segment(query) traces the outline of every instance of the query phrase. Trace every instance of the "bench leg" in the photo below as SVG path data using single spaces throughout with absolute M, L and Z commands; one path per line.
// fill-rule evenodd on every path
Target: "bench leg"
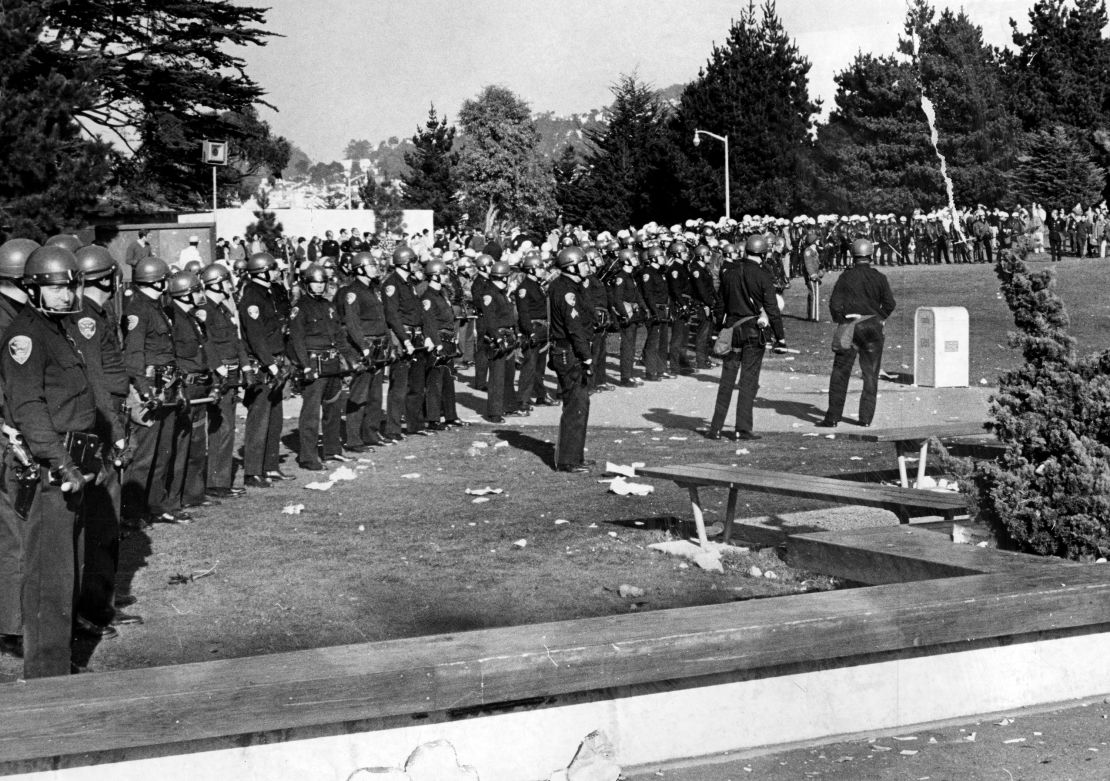
M 894 510 L 894 511 L 899 520 L 900 524 L 910 524 L 910 516 L 908 510 L 903 506 L 901 506 Z
M 906 459 L 905 453 L 899 452 L 897 456 L 897 460 L 901 484 L 904 489 L 909 487 Z
M 921 486 L 926 474 L 926 468 L 929 443 L 927 439 L 921 443 L 919 455 L 917 485 Z
M 692 510 L 697 530 L 699 542 L 702 548 L 708 550 L 709 546 L 704 521 L 698 490 L 696 486 L 690 485 L 688 489 L 692 506 Z
M 729 490 L 723 529 L 723 544 L 729 544 L 731 533 L 736 511 L 738 489 L 732 486 Z

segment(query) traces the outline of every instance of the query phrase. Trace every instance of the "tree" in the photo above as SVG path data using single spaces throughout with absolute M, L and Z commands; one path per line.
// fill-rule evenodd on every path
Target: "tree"
M 244 59 L 232 53 L 237 46 L 264 45 L 272 34 L 263 29 L 266 9 L 227 0 L 182 0 L 151 2 L 144 0 L 86 0 L 44 3 L 47 15 L 42 41 L 49 50 L 60 72 L 87 73 L 87 90 L 72 101 L 73 112 L 85 125 L 115 136 L 134 156 L 121 170 L 127 186 L 146 196 L 154 195 L 170 206 L 196 206 L 207 204 L 209 181 L 207 169 L 200 159 L 200 142 L 206 138 L 247 143 L 252 130 L 235 117 L 263 102 L 263 89 L 246 75 Z
M 354 160 L 367 159 L 372 156 L 374 149 L 372 144 L 368 140 L 362 139 L 357 140 L 353 139 L 348 142 L 345 148 L 344 155 L 344 159 Z
M 290 159 L 292 146 L 288 140 L 272 133 L 268 123 L 259 119 L 256 109 L 252 106 L 241 112 L 231 112 L 224 118 L 228 123 L 237 127 L 239 140 L 230 147 L 229 165 L 218 168 L 218 187 L 238 190 L 241 197 L 252 194 L 256 191 L 261 177 L 281 177 Z
M 465 101 L 460 111 L 459 122 L 464 134 L 464 142 L 459 159 L 458 176 L 469 214 L 482 214 L 496 208 L 503 217 L 529 228 L 544 228 L 553 221 L 556 209 L 553 194 L 554 181 L 549 164 L 538 151 L 539 135 L 531 118 L 528 105 L 507 88 L 499 86 L 486 86 L 477 98 Z
M 563 182 L 561 204 L 576 216 L 574 221 L 592 225 L 613 227 L 640 224 L 659 219 L 671 211 L 675 182 L 672 171 L 665 110 L 653 88 L 633 75 L 623 75 L 611 88 L 614 98 L 608 125 L 586 131 L 587 151 L 584 163 L 585 172 L 568 192 L 568 182 Z
M 283 225 L 277 221 L 276 214 L 268 210 L 269 202 L 268 195 L 264 192 L 259 192 L 254 196 L 259 206 L 258 210 L 252 211 L 256 221 L 249 224 L 246 230 L 247 235 L 260 237 L 273 253 L 280 244 L 283 234 Z
M 405 208 L 433 210 L 437 225 L 454 225 L 462 212 L 457 198 L 459 187 L 456 177 L 459 154 L 453 148 L 456 129 L 448 125 L 446 116 L 439 120 L 433 104 L 430 108 L 425 126 L 412 137 L 413 151 L 404 153 L 404 159 L 409 172 L 402 177 Z
M 301 179 L 307 179 L 309 170 L 312 166 L 312 162 L 308 155 L 304 151 L 294 144 L 291 144 L 289 160 L 284 171 L 282 173 L 282 179 L 289 179 L 294 178 Z
M 402 232 L 406 229 L 401 196 L 394 187 L 387 184 L 380 184 L 370 175 L 365 184 L 359 188 L 359 195 L 364 207 L 374 210 L 375 222 L 375 229 L 377 233 L 387 232 L 393 234 Z
M 0 64 L 0 157 L 4 162 L 0 169 L 0 225 L 13 235 L 41 239 L 64 230 L 71 231 L 82 223 L 83 212 L 94 204 L 109 183 L 112 154 L 107 145 L 86 136 L 76 120 L 73 107 L 94 99 L 88 86 L 95 74 L 92 67 L 76 61 L 60 68 L 58 60 L 41 39 L 47 21 L 43 3 L 3 0 L 0 4 L 0 51 L 5 52 Z
M 323 186 L 337 183 L 345 180 L 343 165 L 335 161 L 328 163 L 319 162 L 312 166 L 308 170 L 308 175 L 310 183 L 319 186 Z
M 554 197 L 561 215 L 561 221 L 567 223 L 596 225 L 588 200 L 584 195 L 582 186 L 586 171 L 573 144 L 566 144 L 553 164 L 554 188 Z
M 1014 192 L 1020 202 L 1036 202 L 1067 209 L 1077 203 L 1092 204 L 1100 200 L 1106 184 L 1105 171 L 1093 163 L 1081 143 L 1059 126 L 1051 130 L 1043 130 L 1030 134 L 1012 176 Z
M 808 87 L 809 61 L 801 56 L 777 17 L 774 0 L 765 0 L 759 20 L 752 2 L 733 23 L 724 46 L 715 46 L 707 64 L 683 91 L 670 127 L 684 196 L 695 211 L 714 219 L 723 212 L 722 148 L 716 143 L 707 143 L 696 149 L 690 144 L 696 128 L 729 136 L 733 211 L 751 211 L 778 214 L 792 213 L 803 199 L 798 176 L 810 147 L 809 134 L 819 105 L 809 100 Z
M 1025 364 L 1002 375 L 991 405 L 994 432 L 1007 449 L 997 461 L 953 460 L 962 490 L 972 499 L 972 515 L 990 525 L 1003 545 L 1030 552 L 1078 558 L 1110 555 L 1110 492 L 1107 488 L 1110 477 L 1110 351 L 1088 356 L 1078 356 L 1064 304 L 1056 293 L 1053 269 L 1031 273 L 1022 261 L 1029 247 L 1021 245 L 1014 256 L 1005 250 L 997 266 L 1003 292 L 1019 332 L 1011 335 L 1011 343 L 1021 350 Z

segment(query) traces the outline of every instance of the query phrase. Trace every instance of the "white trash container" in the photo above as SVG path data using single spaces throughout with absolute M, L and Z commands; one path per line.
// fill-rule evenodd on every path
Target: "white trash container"
M 916 385 L 926 387 L 969 387 L 969 311 L 962 307 L 919 307 L 915 313 L 914 354 L 914 381 Z

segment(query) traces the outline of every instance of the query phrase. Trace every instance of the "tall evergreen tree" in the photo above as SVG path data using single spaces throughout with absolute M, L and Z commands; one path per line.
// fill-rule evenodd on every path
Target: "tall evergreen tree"
M 694 211 L 713 218 L 723 213 L 722 149 L 718 143 L 706 143 L 695 149 L 690 144 L 696 128 L 729 136 L 733 211 L 750 211 L 780 214 L 793 212 L 802 199 L 797 180 L 810 144 L 809 135 L 819 105 L 810 100 L 808 90 L 809 64 L 788 36 L 777 15 L 774 0 L 765 0 L 758 19 L 754 2 L 733 22 L 724 46 L 715 46 L 706 66 L 684 90 L 671 126 L 685 198 Z
M 394 187 L 387 182 L 378 183 L 373 176 L 368 176 L 366 183 L 359 188 L 359 196 L 362 201 L 364 208 L 372 209 L 375 217 L 375 231 L 379 234 L 383 232 L 394 234 L 404 231 L 406 226 L 401 196 Z
M 89 138 L 75 119 L 75 108 L 92 100 L 95 95 L 89 86 L 96 73 L 89 65 L 76 61 L 62 63 L 42 40 L 47 20 L 43 3 L 23 0 L 0 0 L 0 91 L 0 217 L 0 226 L 13 235 L 41 239 L 52 234 L 80 226 L 84 210 L 94 204 L 109 182 L 111 153 L 107 145 Z
M 467 201 L 467 211 L 471 214 L 490 214 L 495 208 L 501 217 L 526 227 L 543 229 L 553 221 L 556 211 L 553 193 L 554 180 L 549 163 L 539 151 L 539 137 L 527 103 L 505 87 L 492 85 L 484 88 L 478 97 L 465 101 L 459 113 L 459 122 L 464 135 L 458 170 L 460 185 Z
M 578 221 L 601 227 L 627 226 L 658 219 L 669 210 L 674 188 L 665 111 L 654 89 L 633 75 L 623 75 L 611 88 L 614 97 L 608 125 L 585 132 L 588 151 L 584 163 L 586 172 L 577 183 L 573 198 L 581 215 Z
M 563 223 L 582 224 L 591 224 L 591 209 L 583 194 L 582 182 L 586 171 L 573 144 L 565 144 L 553 164 L 554 188 L 554 196 Z
M 1057 207 L 1069 209 L 1076 204 L 1091 204 L 1099 201 L 1106 185 L 1105 171 L 1093 163 L 1081 144 L 1062 127 L 1030 133 L 1012 177 L 1014 194 L 1021 203 L 1038 202 L 1050 208 Z
M 413 152 L 405 152 L 404 157 L 408 172 L 402 177 L 404 197 L 405 208 L 434 210 L 435 222 L 443 227 L 456 224 L 461 213 L 458 197 L 459 186 L 456 177 L 459 155 L 453 148 L 456 131 L 454 126 L 448 125 L 446 117 L 438 118 L 433 104 L 430 108 L 425 126 L 412 137 Z

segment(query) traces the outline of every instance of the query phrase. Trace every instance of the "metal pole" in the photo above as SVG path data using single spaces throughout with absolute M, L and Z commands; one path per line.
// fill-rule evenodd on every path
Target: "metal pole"
M 725 157 L 724 164 L 725 186 L 725 214 L 726 220 L 730 219 L 730 207 L 731 203 L 730 192 L 729 150 L 729 146 L 728 135 L 723 136 Z
M 346 173 L 347 193 L 347 205 L 346 207 L 348 211 L 352 208 L 351 203 L 351 176 L 349 171 Z
M 213 165 L 211 166 L 212 174 L 212 198 L 213 220 L 213 229 L 218 235 L 217 222 L 218 207 L 217 196 L 217 166 Z

